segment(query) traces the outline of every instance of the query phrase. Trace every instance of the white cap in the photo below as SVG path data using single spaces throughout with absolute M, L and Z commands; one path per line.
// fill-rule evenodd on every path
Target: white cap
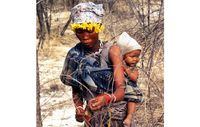
M 138 43 L 136 40 L 131 37 L 125 32 L 124 32 L 116 38 L 116 43 L 120 48 L 122 52 L 122 56 L 123 55 L 133 50 L 141 50 L 142 48 Z

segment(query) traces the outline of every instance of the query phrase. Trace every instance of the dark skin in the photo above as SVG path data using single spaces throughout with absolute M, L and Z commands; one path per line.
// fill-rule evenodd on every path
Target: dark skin
M 129 66 L 130 67 L 133 67 L 138 63 L 140 59 L 139 60 L 139 56 L 141 52 L 141 50 L 133 50 L 133 51 L 126 53 L 123 57 L 124 62 L 125 62 L 124 66 L 124 70 L 127 74 L 130 79 L 134 81 L 138 81 L 137 80 L 139 73 L 137 69 L 135 69 L 135 71 L 130 70 Z
M 124 73 L 122 62 L 122 58 L 120 50 L 120 48 L 116 46 L 113 46 L 110 50 L 109 56 L 113 65 L 114 75 L 115 85 L 116 91 L 115 89 L 114 96 L 116 97 L 116 101 L 120 101 L 124 99 Z M 92 31 L 80 29 L 77 29 L 75 32 L 76 36 L 89 52 L 95 52 L 99 50 L 100 46 L 99 38 L 99 34 L 94 32 L 94 28 Z M 98 96 L 94 98 L 90 100 L 89 99 L 88 105 L 91 110 L 97 110 L 101 108 L 103 106 L 105 106 L 105 96 Z M 73 89 L 73 94 L 80 94 L 75 90 Z M 82 111 L 80 114 L 81 117 L 82 113 Z M 79 111 L 75 112 L 78 113 L 79 113 Z M 74 102 L 75 104 L 78 102 Z
M 125 62 L 128 66 L 133 66 L 137 63 L 139 62 L 139 56 L 141 52 L 141 50 L 134 50 L 129 52 L 125 54 L 124 54 L 123 58 Z
M 123 59 L 125 63 L 124 64 L 124 69 L 126 73 L 130 79 L 130 80 L 134 81 L 138 81 L 137 80 L 139 73 L 137 69 L 133 70 L 135 71 L 131 70 L 130 71 L 130 67 L 134 67 L 139 61 L 139 56 L 141 52 L 141 50 L 134 50 L 129 52 L 125 54 L 124 53 Z M 133 117 L 136 110 L 136 103 L 132 102 L 128 102 L 128 108 L 127 115 L 124 121 L 124 125 L 125 127 L 129 127 L 131 126 L 131 122 Z
M 77 29 L 76 31 L 76 35 L 78 39 L 79 39 L 82 44 L 84 44 L 84 46 L 89 50 L 87 51 L 94 52 L 98 51 L 98 50 L 100 46 L 99 41 L 98 43 L 99 38 L 99 34 L 94 32 L 94 30 L 90 31 L 81 29 Z
M 128 112 L 126 117 L 124 121 L 123 122 L 125 127 L 131 127 L 131 123 L 133 119 L 134 114 L 136 110 L 136 103 L 132 102 L 128 102 Z

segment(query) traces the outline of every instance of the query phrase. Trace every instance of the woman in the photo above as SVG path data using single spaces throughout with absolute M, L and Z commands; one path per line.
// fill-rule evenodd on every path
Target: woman
M 76 35 L 80 42 L 69 51 L 66 58 L 60 78 L 64 84 L 72 86 L 72 93 L 73 99 L 76 109 L 76 120 L 81 122 L 85 120 L 88 126 L 97 127 L 102 126 L 123 127 L 123 121 L 126 115 L 126 111 L 127 101 L 122 101 L 124 98 L 124 76 L 122 62 L 122 58 L 119 47 L 113 45 L 109 52 L 110 63 L 107 65 L 112 68 L 114 73 L 113 79 L 113 83 L 109 82 L 101 87 L 97 87 L 87 84 L 87 81 L 91 78 L 87 77 L 84 77 L 83 67 L 84 63 L 83 61 L 89 59 L 90 63 L 93 60 L 95 64 L 92 64 L 96 67 L 102 67 L 102 63 L 101 52 L 104 46 L 104 45 L 99 39 L 99 32 L 103 29 L 102 22 L 102 18 L 104 15 L 104 11 L 101 4 L 97 5 L 91 2 L 86 3 L 81 3 L 72 8 L 71 14 L 72 22 L 71 26 Z M 88 105 L 86 107 L 87 111 L 83 109 L 84 99 Z M 90 111 L 91 117 L 88 115 L 88 111 Z

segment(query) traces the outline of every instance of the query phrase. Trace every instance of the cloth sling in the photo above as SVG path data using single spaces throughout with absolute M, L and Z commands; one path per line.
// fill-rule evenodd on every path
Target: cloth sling
M 72 78 L 75 79 L 73 85 L 77 87 L 81 87 L 79 83 L 78 83 L 75 81 L 84 82 L 87 87 L 93 92 L 97 93 L 97 94 L 105 92 L 111 93 L 115 90 L 113 82 L 113 70 L 109 61 L 106 61 L 108 56 L 108 53 L 109 47 L 112 45 L 107 43 L 103 45 L 102 50 L 102 51 L 94 53 L 87 55 L 85 54 L 84 50 L 76 50 L 73 54 L 69 61 L 71 66 L 77 66 L 77 70 L 73 73 Z

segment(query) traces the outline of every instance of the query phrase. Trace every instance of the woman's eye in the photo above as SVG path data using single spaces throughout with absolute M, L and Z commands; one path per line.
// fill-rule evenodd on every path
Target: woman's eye
M 83 33 L 85 31 L 82 29 L 76 29 L 75 32 L 78 33 Z
M 93 30 L 81 29 L 76 29 L 75 32 L 80 34 L 85 32 L 89 33 L 93 33 L 95 31 Z

